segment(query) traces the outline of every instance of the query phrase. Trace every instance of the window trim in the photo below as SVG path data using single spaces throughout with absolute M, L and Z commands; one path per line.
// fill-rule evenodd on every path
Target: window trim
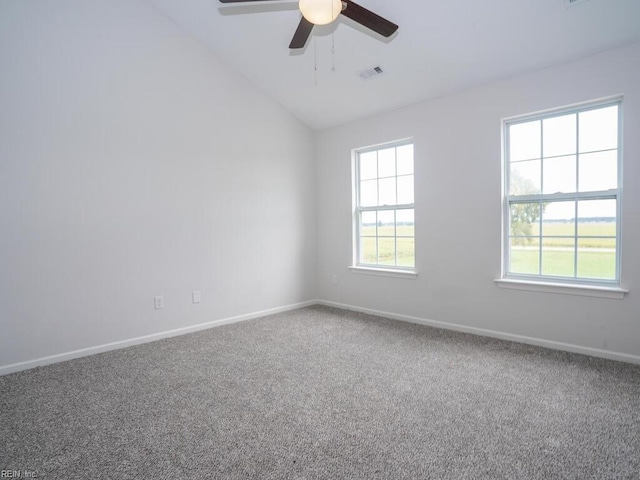
M 593 296 L 612 298 L 621 298 L 629 291 L 621 287 L 622 279 L 622 262 L 621 221 L 623 189 L 622 175 L 623 165 L 622 157 L 623 143 L 623 95 L 619 95 L 554 109 L 537 112 L 525 115 L 506 118 L 502 119 L 502 213 L 501 278 L 496 280 L 498 287 Z M 610 107 L 616 104 L 618 108 L 617 143 L 617 188 L 598 191 L 561 193 L 522 195 L 509 195 L 510 174 L 508 126 L 536 120 L 543 120 L 569 114 L 577 114 L 587 111 Z M 615 279 L 594 279 L 577 277 L 577 270 L 575 277 L 553 276 L 549 275 L 512 273 L 508 272 L 510 257 L 510 231 L 509 227 L 510 205 L 516 203 L 571 200 L 575 201 L 591 199 L 616 199 L 616 238 Z M 576 175 L 578 174 L 579 164 L 576 164 Z M 576 157 L 580 153 L 577 148 Z M 578 234 L 577 229 L 575 233 L 576 239 Z
M 411 204 L 404 204 L 360 207 L 360 188 L 359 155 L 388 148 L 396 148 L 408 145 L 415 145 L 412 137 L 402 139 L 354 149 L 352 151 L 352 192 L 353 196 L 352 215 L 352 262 L 348 269 L 355 273 L 369 274 L 408 278 L 417 276 L 416 264 L 415 229 L 415 160 L 413 164 L 414 200 Z M 409 266 L 370 264 L 360 263 L 360 241 L 359 220 L 362 212 L 391 210 L 414 210 L 414 267 Z M 397 171 L 394 178 L 398 178 Z M 397 241 L 398 236 L 393 236 Z
M 606 286 L 583 284 L 572 284 L 556 282 L 537 281 L 531 280 L 532 281 L 510 278 L 503 278 L 494 280 L 497 286 L 502 288 L 525 291 L 532 291 L 536 292 L 595 297 L 621 300 L 629 290 L 615 286 Z

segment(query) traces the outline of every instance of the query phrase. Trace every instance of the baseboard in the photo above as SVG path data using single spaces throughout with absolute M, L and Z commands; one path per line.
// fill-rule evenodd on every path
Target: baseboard
M 25 370 L 40 366 L 56 363 L 86 356 L 150 342 L 220 326 L 240 322 L 274 314 L 306 307 L 318 304 L 316 300 L 293 304 L 222 319 L 191 326 L 170 330 L 134 338 L 72 351 L 12 364 L 4 366 L 0 366 L 0 376 Z
M 451 323 L 425 319 L 417 317 L 410 316 L 375 310 L 367 308 L 333 302 L 322 300 L 317 300 L 318 304 L 397 320 L 439 328 L 506 340 L 564 351 L 640 365 L 640 356 L 588 347 L 566 343 L 491 330 Z
M 0 367 L 0 376 L 33 368 L 118 349 L 194 332 L 229 324 L 236 323 L 265 316 L 315 305 L 322 305 L 369 314 L 401 321 L 479 335 L 581 354 L 640 365 L 640 356 L 537 338 L 479 328 L 382 311 L 324 300 L 311 300 L 308 301 L 217 320 L 125 340 L 72 351 L 12 364 Z

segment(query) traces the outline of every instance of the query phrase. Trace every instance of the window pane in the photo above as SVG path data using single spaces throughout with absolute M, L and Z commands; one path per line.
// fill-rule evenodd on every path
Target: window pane
M 540 121 L 535 121 L 511 125 L 509 127 L 509 157 L 511 161 L 541 158 L 541 132 Z
M 390 178 L 381 179 L 378 181 L 379 189 L 379 194 L 378 205 L 397 205 L 396 196 L 396 180 L 395 176 Z
M 575 242 L 575 220 L 562 222 L 543 223 L 543 245 L 548 248 L 561 250 L 566 249 L 573 249 Z
M 396 148 L 387 148 L 389 149 L 378 150 L 378 178 L 396 176 L 395 156 Z
M 395 211 L 378 211 L 378 236 L 395 236 Z
M 554 238 L 543 238 L 542 243 L 542 275 L 572 277 L 574 277 L 574 269 L 575 265 L 574 261 L 575 255 L 574 247 L 575 247 L 574 239 L 570 240 L 569 245 L 565 244 L 566 239 L 561 239 L 562 242 Z
M 377 196 L 377 180 L 374 179 L 360 182 L 360 206 L 366 207 L 378 205 Z
M 578 235 L 582 237 L 585 236 L 616 236 L 616 199 L 606 199 L 604 200 L 584 200 L 578 202 Z
M 397 238 L 397 254 L 398 260 L 397 262 L 398 266 L 413 267 L 415 266 L 415 242 L 414 238 Z
M 576 202 L 569 200 L 570 201 L 554 202 L 544 202 L 542 205 L 542 234 L 546 236 L 545 229 L 547 223 L 553 223 L 574 222 L 576 217 Z
M 413 163 L 413 145 L 409 144 L 397 148 L 397 175 L 413 174 L 414 170 Z
M 509 256 L 510 258 L 509 272 L 520 274 L 539 274 L 539 239 L 536 237 L 511 239 Z
M 615 250 L 616 246 L 616 237 L 611 237 L 587 236 L 585 237 L 578 237 L 579 245 L 584 248 L 597 249 L 601 248 L 606 249 Z
M 377 264 L 377 241 L 376 237 L 360 237 L 360 257 L 359 262 L 366 264 Z
M 413 175 L 407 175 L 403 176 L 397 177 L 397 198 L 398 196 L 397 203 L 400 204 L 410 204 L 414 203 L 414 179 Z
M 611 150 L 609 151 L 580 155 L 579 160 L 579 189 L 581 192 L 613 189 L 617 188 L 617 160 L 618 150 Z
M 514 195 L 535 194 L 540 193 L 541 183 L 541 160 L 534 160 L 532 161 L 523 161 L 510 164 L 509 181 L 509 191 L 510 195 Z
M 578 239 L 577 266 L 577 273 L 579 277 L 589 278 L 606 279 L 612 280 L 616 278 L 615 266 L 616 262 L 615 239 Z M 594 240 L 599 240 L 595 244 Z
M 370 179 L 377 178 L 377 151 L 362 153 L 359 156 L 360 176 L 360 180 L 365 180 Z
M 376 229 L 377 225 L 377 217 L 376 212 L 361 212 L 361 225 L 360 234 L 363 236 L 375 236 L 377 231 Z
M 577 133 L 576 122 L 576 114 L 571 114 L 550 118 L 543 120 L 543 152 L 544 157 L 567 155 L 576 153 L 577 146 L 576 137 Z
M 404 209 L 402 210 L 396 210 L 396 227 L 398 236 L 415 236 L 414 213 L 414 209 Z
M 547 202 L 542 204 L 542 236 L 566 236 L 575 237 L 575 201 L 560 201 L 558 202 Z
M 557 222 L 549 223 L 545 222 L 543 225 L 543 238 L 553 242 L 554 246 L 570 247 L 574 245 L 575 233 L 575 221 L 569 222 Z
M 543 194 L 563 192 L 566 193 L 576 191 L 576 155 L 557 157 L 543 160 Z
M 618 145 L 618 105 L 609 107 L 586 111 L 579 114 L 579 149 L 580 153 L 610 149 L 616 149 Z
M 395 238 L 391 237 L 378 237 L 378 263 L 384 265 L 396 265 Z
M 539 201 L 534 203 L 512 203 L 510 206 L 510 236 L 531 236 L 535 234 L 534 229 L 534 225 L 538 222 L 540 211 L 540 205 Z

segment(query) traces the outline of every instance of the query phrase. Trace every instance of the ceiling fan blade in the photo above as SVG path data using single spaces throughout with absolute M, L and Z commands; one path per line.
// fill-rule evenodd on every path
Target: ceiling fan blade
M 290 49 L 300 49 L 304 47 L 310 35 L 314 25 L 303 17 L 302 17 L 289 46 Z
M 271 1 L 275 1 L 273 0 L 219 0 L 221 4 L 222 3 L 233 3 L 252 2 Z
M 387 20 L 359 5 L 350 0 L 343 0 L 343 2 L 346 6 L 341 13 L 347 17 L 364 26 L 385 37 L 390 37 L 398 28 L 399 26 Z
M 255 3 L 244 5 L 231 4 L 226 6 L 222 6 L 218 8 L 218 10 L 222 16 L 229 16 L 256 13 L 266 13 L 295 10 L 299 11 L 298 3 L 289 3 L 269 2 L 265 2 Z

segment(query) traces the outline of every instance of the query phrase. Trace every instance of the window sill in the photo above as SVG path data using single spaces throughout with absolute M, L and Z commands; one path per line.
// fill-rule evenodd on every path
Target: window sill
M 347 268 L 349 268 L 352 273 L 372 275 L 391 277 L 400 278 L 415 279 L 418 274 L 414 271 L 391 269 L 376 268 L 372 267 L 351 266 Z
M 495 282 L 499 287 L 504 288 L 550 293 L 595 297 L 621 300 L 628 291 L 628 290 L 617 287 L 613 287 L 589 285 L 578 285 L 562 283 L 539 282 L 517 279 L 496 279 Z

